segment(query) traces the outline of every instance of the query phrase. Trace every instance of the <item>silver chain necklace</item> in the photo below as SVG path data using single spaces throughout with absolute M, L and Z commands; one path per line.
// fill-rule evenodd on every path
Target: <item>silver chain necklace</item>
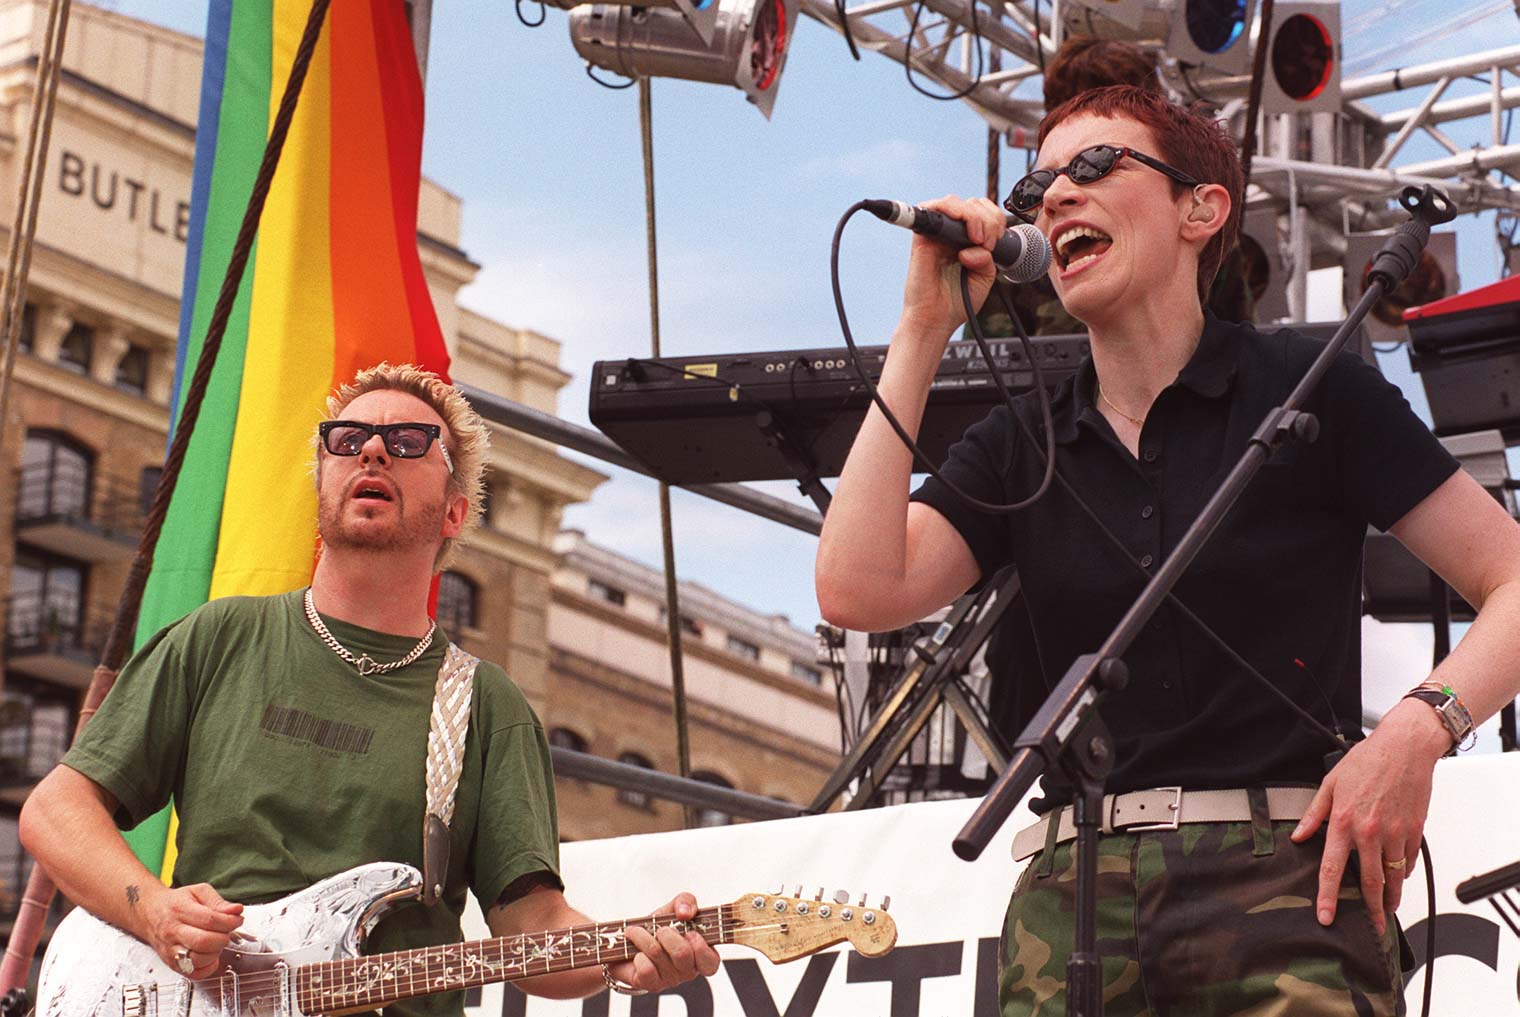
M 377 663 L 366 652 L 356 657 L 336 639 L 323 622 L 314 606 L 312 590 L 309 586 L 304 595 L 304 606 L 306 617 L 318 636 L 338 657 L 355 666 L 361 675 L 383 674 L 402 668 L 416 661 L 429 647 L 437 630 L 436 621 L 432 624 L 428 632 L 409 653 L 400 659 L 384 664 Z

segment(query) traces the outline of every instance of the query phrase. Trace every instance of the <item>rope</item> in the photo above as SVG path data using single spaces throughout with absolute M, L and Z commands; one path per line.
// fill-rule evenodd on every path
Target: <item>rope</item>
M 128 655 L 155 549 L 230 317 L 232 305 L 241 284 L 266 199 L 326 15 L 329 0 L 314 0 L 241 224 L 166 462 L 102 655 L 101 665 L 95 670 L 75 734 L 82 729 L 115 680 L 116 672 Z M 41 930 L 42 922 L 56 887 L 39 866 L 34 865 L 16 925 L 0 973 L 0 993 L 24 984 Z
M 658 487 L 666 602 L 668 644 L 672 678 L 673 713 L 676 730 L 679 774 L 689 779 L 691 772 L 678 591 L 675 567 L 672 517 L 669 485 L 661 480 Z M 652 357 L 661 357 L 652 127 L 652 97 L 649 77 L 642 76 L 637 79 L 645 191 L 646 243 L 648 268 Z M 690 803 L 683 805 L 686 828 L 697 826 L 696 809 Z
M 0 281 L 0 339 L 5 349 L 3 371 L 0 375 L 0 433 L 4 428 L 14 364 L 19 345 L 20 323 L 23 317 L 37 212 L 46 173 L 36 172 L 39 165 L 45 165 L 50 139 L 57 85 L 72 0 L 52 0 L 43 45 L 39 54 L 26 152 L 18 182 L 14 221 L 11 229 L 4 276 Z

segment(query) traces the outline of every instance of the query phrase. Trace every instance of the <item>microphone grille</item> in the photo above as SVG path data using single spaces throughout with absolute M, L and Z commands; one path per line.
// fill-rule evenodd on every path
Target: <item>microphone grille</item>
M 1003 270 L 1002 274 L 1005 279 L 1016 284 L 1031 283 L 1047 273 L 1052 255 L 1051 248 L 1044 234 L 1034 224 L 1020 223 L 1011 229 L 1023 239 L 1022 251 L 1017 261 Z

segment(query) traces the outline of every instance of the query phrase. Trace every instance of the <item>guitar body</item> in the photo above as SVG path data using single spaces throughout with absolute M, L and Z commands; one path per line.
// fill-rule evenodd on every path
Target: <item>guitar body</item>
M 36 1012 L 39 1017 L 296 1017 L 301 1014 L 292 977 L 297 967 L 357 957 L 367 934 L 390 906 L 419 896 L 422 879 L 415 867 L 384 862 L 355 867 L 278 901 L 244 907 L 244 921 L 221 960 L 218 976 L 193 982 L 166 965 L 150 947 L 77 907 L 65 918 L 52 937 L 41 971 Z
M 58 926 L 44 960 L 38 992 L 37 1017 L 298 1017 L 357 1014 L 407 999 L 626 960 L 639 952 L 627 936 L 629 926 L 697 933 L 709 944 L 740 943 L 780 963 L 846 941 L 865 956 L 882 956 L 894 946 L 897 934 L 884 897 L 876 908 L 840 890 L 830 900 L 778 894 L 748 894 L 731 903 L 701 909 L 683 921 L 672 913 L 361 956 L 364 939 L 391 905 L 419 897 L 422 879 L 418 870 L 404 864 L 374 863 L 354 868 L 276 902 L 244 907 L 244 921 L 211 978 L 191 981 L 165 965 L 151 948 L 78 907 Z

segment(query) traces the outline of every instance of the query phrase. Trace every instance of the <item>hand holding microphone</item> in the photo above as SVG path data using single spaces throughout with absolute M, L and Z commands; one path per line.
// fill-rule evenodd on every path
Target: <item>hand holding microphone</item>
M 1044 235 L 1037 227 L 1008 216 L 1009 229 L 999 238 L 991 253 L 1002 277 L 1012 283 L 1026 283 L 1034 281 L 1047 273 L 1051 257 L 1051 249 Z M 940 212 L 889 199 L 874 199 L 863 202 L 864 209 L 882 220 L 906 228 L 958 250 L 979 245 L 970 240 L 965 223 Z

